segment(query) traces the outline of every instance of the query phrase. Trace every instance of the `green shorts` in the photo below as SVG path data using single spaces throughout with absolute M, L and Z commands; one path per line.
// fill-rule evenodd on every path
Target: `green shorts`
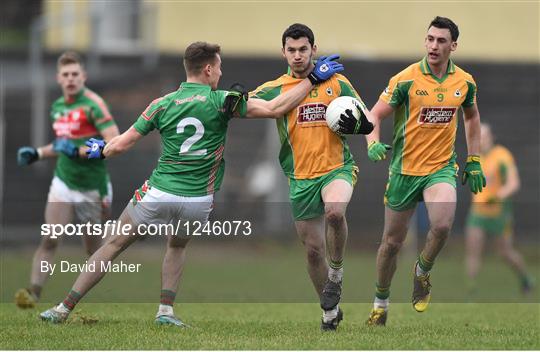
M 467 226 L 472 227 L 479 228 L 489 235 L 498 236 L 502 236 L 506 237 L 512 234 L 513 219 L 512 212 L 512 208 L 510 204 L 503 204 L 500 214 L 495 216 L 487 216 L 471 211 L 467 218 Z
M 358 167 L 352 163 L 343 166 L 332 171 L 325 175 L 312 179 L 289 179 L 289 196 L 292 206 L 293 216 L 295 220 L 305 220 L 317 217 L 325 213 L 324 204 L 321 194 L 323 188 L 335 179 L 342 179 L 348 182 L 354 187 L 356 183 L 358 171 Z
M 390 172 L 388 181 L 384 197 L 384 204 L 391 209 L 397 211 L 403 211 L 409 209 L 414 208 L 418 202 L 423 200 L 423 190 L 435 184 L 442 183 L 446 183 L 451 184 L 455 189 L 458 167 L 453 158 L 447 166 L 431 174 L 423 176 L 414 176 L 395 173 Z

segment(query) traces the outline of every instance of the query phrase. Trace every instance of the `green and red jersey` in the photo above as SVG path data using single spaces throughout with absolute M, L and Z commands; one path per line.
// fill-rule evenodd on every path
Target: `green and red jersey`
M 182 196 L 202 196 L 215 193 L 220 187 L 223 179 L 225 162 L 223 158 L 227 131 L 230 116 L 224 113 L 222 106 L 228 92 L 219 90 L 213 91 L 210 86 L 196 83 L 183 82 L 177 90 L 153 101 L 139 117 L 133 126 L 140 134 L 145 135 L 155 129 L 160 132 L 162 149 L 157 168 L 153 172 L 149 180 L 149 185 L 167 193 Z M 245 116 L 247 109 L 247 103 L 243 100 L 238 110 L 241 116 Z
M 104 100 L 94 92 L 87 88 L 83 88 L 73 99 L 68 101 L 63 97 L 58 98 L 52 105 L 50 115 L 53 129 L 57 138 L 65 138 L 70 140 L 77 146 L 82 146 L 86 140 L 93 137 L 100 138 L 100 131 L 116 124 Z M 107 194 L 108 175 L 104 161 L 100 159 L 70 158 L 63 153 L 59 153 L 56 165 L 55 174 L 71 189 L 84 191 L 91 190 L 99 190 L 101 195 Z

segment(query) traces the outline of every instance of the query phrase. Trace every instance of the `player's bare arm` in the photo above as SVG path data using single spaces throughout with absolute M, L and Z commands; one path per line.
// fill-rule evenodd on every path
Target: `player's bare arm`
M 252 99 L 247 102 L 247 112 L 246 117 L 253 118 L 278 118 L 282 117 L 300 103 L 305 96 L 309 93 L 313 86 L 309 79 L 306 78 L 291 90 L 269 101 L 266 101 L 262 99 Z
M 476 102 L 471 106 L 463 109 L 464 114 L 463 115 L 465 131 L 468 151 L 468 155 L 480 155 L 480 116 L 478 108 Z
M 483 173 L 480 162 L 480 133 L 481 129 L 480 122 L 480 116 L 476 102 L 471 106 L 463 109 L 464 114 L 463 115 L 465 130 L 468 151 L 468 155 L 465 167 L 462 176 L 462 183 L 463 185 L 468 182 L 472 193 L 482 192 L 482 190 L 486 185 L 486 179 Z
M 373 131 L 368 135 L 366 135 L 366 140 L 368 145 L 374 141 L 379 143 L 380 137 L 380 125 L 383 119 L 391 115 L 395 110 L 388 104 L 382 100 L 378 100 L 369 113 L 365 113 L 374 126 Z
M 126 152 L 132 148 L 138 140 L 139 140 L 143 137 L 132 125 L 128 130 L 121 134 L 111 139 L 105 146 L 102 153 L 105 157 L 109 158 Z
M 382 120 L 391 115 L 394 111 L 392 106 L 380 99 L 379 99 L 367 116 L 370 121 L 373 125 L 373 130 L 370 134 L 366 135 L 366 140 L 368 148 L 368 156 L 370 160 L 375 162 L 386 159 L 386 152 L 392 148 L 388 145 L 380 142 L 380 127 Z
M 306 96 L 313 86 L 323 82 L 332 77 L 336 73 L 344 71 L 343 65 L 338 62 L 339 55 L 332 55 L 327 57 L 325 56 L 319 58 L 305 79 L 295 86 L 292 90 L 277 97 L 271 101 L 247 102 L 247 117 L 261 117 L 278 118 L 283 116 L 301 102 L 304 97 Z M 238 104 L 241 99 L 247 99 L 247 93 L 242 85 L 234 85 L 226 98 L 224 104 L 224 109 L 227 114 L 238 117 L 239 113 L 237 110 Z
M 37 148 L 37 152 L 39 156 L 39 159 L 52 158 L 57 157 L 57 153 L 54 151 L 52 142 L 51 143 L 44 146 Z

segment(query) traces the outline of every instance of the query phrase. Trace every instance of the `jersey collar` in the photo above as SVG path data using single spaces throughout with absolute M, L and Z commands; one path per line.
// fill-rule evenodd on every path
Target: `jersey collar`
M 420 68 L 421 72 L 425 75 L 430 75 L 439 83 L 441 83 L 445 81 L 449 74 L 454 74 L 455 72 L 455 66 L 452 60 L 450 59 L 449 59 L 447 68 L 446 73 L 442 76 L 444 77 L 439 78 L 433 74 L 429 65 L 427 61 L 427 57 L 424 57 L 419 63 Z
M 74 99 L 66 99 L 64 96 L 64 103 L 67 104 L 72 104 L 79 100 L 84 94 L 86 90 L 86 87 L 83 86 L 79 92 L 72 98 Z
M 208 85 L 199 83 L 191 82 L 182 82 L 180 85 L 179 89 L 186 88 L 206 88 L 210 89 L 212 88 Z

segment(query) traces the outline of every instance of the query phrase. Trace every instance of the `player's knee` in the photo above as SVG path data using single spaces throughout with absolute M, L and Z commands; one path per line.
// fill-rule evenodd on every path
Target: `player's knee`
M 380 250 L 384 255 L 392 257 L 393 256 L 397 255 L 397 254 L 400 250 L 403 244 L 403 242 L 395 239 L 389 238 L 387 238 L 381 243 Z
M 47 251 L 52 251 L 57 249 L 59 243 L 58 239 L 54 239 L 47 237 L 45 237 L 41 242 L 40 247 L 41 245 L 41 248 Z
M 306 252 L 307 260 L 309 264 L 319 264 L 320 262 L 325 260 L 325 250 L 323 245 L 306 245 Z
M 451 225 L 446 223 L 441 223 L 439 224 L 433 224 L 431 227 L 431 231 L 434 236 L 440 240 L 446 240 L 449 234 L 451 229 Z
M 341 226 L 345 220 L 345 214 L 339 207 L 333 206 L 327 206 L 325 210 L 325 218 L 329 226 L 334 227 L 332 228 L 337 228 Z
M 112 250 L 114 254 L 117 254 L 121 252 L 126 248 L 128 247 L 130 243 L 127 237 L 129 236 L 116 236 L 110 241 L 105 245 L 103 245 L 108 247 L 108 249 Z
M 183 249 L 186 247 L 189 240 L 187 239 L 181 238 L 174 236 L 172 236 L 167 242 L 167 246 L 170 248 L 179 249 Z

